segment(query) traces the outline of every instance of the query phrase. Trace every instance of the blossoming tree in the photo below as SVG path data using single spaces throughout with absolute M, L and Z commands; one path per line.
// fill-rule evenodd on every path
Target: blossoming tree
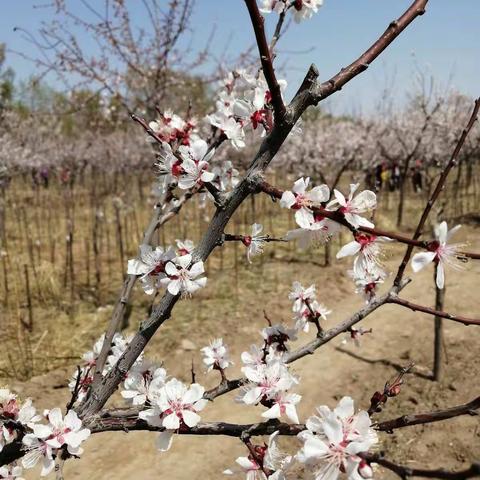
M 370 314 L 388 303 L 469 325 L 480 325 L 480 321 L 413 303 L 399 295 L 408 282 L 404 272 L 411 261 L 414 272 L 435 264 L 438 289 L 444 286 L 446 270 L 459 259 L 480 259 L 480 254 L 469 252 L 449 241 L 458 226 L 449 231 L 445 221 L 438 226 L 436 238 L 431 239 L 425 231 L 426 222 L 476 120 L 480 104 L 477 100 L 418 222 L 413 236 L 376 227 L 372 214 L 378 204 L 376 194 L 353 183 L 347 193 L 324 184 L 312 186 L 307 174 L 294 182 L 291 189 L 283 191 L 265 181 L 266 169 L 289 135 L 301 135 L 297 124 L 304 111 L 336 92 L 362 72 L 418 17 L 423 14 L 428 0 L 415 0 L 358 59 L 327 81 L 320 84 L 316 67 L 311 66 L 292 101 L 287 106 L 282 93 L 286 83 L 278 79 L 273 64 L 275 49 L 288 15 L 299 23 L 312 17 L 320 8 L 322 0 L 263 0 L 245 0 L 259 51 L 261 69 L 232 71 L 222 82 L 216 98 L 215 109 L 204 119 L 207 126 L 165 110 L 152 122 L 133 115 L 156 148 L 159 177 L 158 202 L 139 249 L 138 257 L 127 262 L 128 276 L 106 332 L 86 355 L 69 383 L 72 395 L 64 416 L 57 406 L 39 415 L 29 399 L 22 401 L 7 388 L 0 390 L 0 477 L 21 479 L 22 470 L 41 464 L 41 476 L 56 470 L 57 478 L 62 478 L 62 464 L 82 455 L 82 446 L 92 434 L 108 431 L 145 430 L 158 432 L 157 447 L 162 452 L 171 449 L 176 435 L 227 435 L 237 437 L 245 444 L 245 455 L 236 459 L 237 467 L 225 468 L 225 475 L 244 474 L 248 480 L 297 478 L 294 469 L 300 464 L 309 478 L 334 479 L 341 475 L 357 480 L 373 477 L 372 465 L 379 464 L 404 478 L 413 475 L 435 478 L 468 478 L 480 474 L 478 463 L 457 472 L 406 467 L 388 460 L 374 450 L 382 433 L 413 425 L 432 423 L 480 409 L 480 398 L 443 410 L 408 414 L 382 422 L 376 422 L 374 416 L 388 399 L 399 394 L 404 371 L 381 391 L 373 393 L 369 409 L 358 410 L 353 399 L 345 395 L 336 406 L 321 405 L 303 424 L 296 410 L 302 398 L 295 390 L 300 380 L 290 366 L 299 359 L 314 352 L 344 332 L 357 341 L 366 331 L 358 324 Z M 359 293 L 365 297 L 365 306 L 331 329 L 324 329 L 324 321 L 331 311 L 321 302 L 315 285 L 304 286 L 294 281 L 291 293 L 291 324 L 270 324 L 262 330 L 259 341 L 241 354 L 243 378 L 230 379 L 227 371 L 232 362 L 223 339 L 213 339 L 202 351 L 207 372 L 218 372 L 219 384 L 208 391 L 193 378 L 190 385 L 168 375 L 168 365 L 157 365 L 145 356 L 144 349 L 170 315 L 178 301 L 193 302 L 196 290 L 208 287 L 204 263 L 214 250 L 233 240 L 245 244 L 249 261 L 275 241 L 325 242 L 342 230 L 353 238 L 337 252 L 337 257 L 353 256 L 351 275 Z M 243 235 L 230 235 L 227 230 L 230 219 L 241 204 L 251 195 L 267 195 L 293 214 L 298 227 L 281 238 L 270 237 L 258 223 Z M 165 248 L 153 244 L 153 233 L 181 211 L 182 206 L 194 195 L 201 195 L 216 206 L 215 212 L 198 246 L 186 240 Z M 215 398 L 238 389 L 237 403 L 258 406 L 263 421 L 246 424 L 201 421 L 204 409 L 214 409 Z M 146 295 L 162 294 L 134 336 L 126 338 L 118 331 L 132 289 L 139 279 Z M 214 166 L 213 157 L 223 148 L 242 149 L 255 134 L 264 139 L 243 177 L 229 162 Z M 385 294 L 377 294 L 377 284 L 389 281 L 380 254 L 388 241 L 407 245 L 392 284 Z M 278 23 L 270 43 L 266 39 L 263 14 L 278 15 Z M 281 452 L 276 441 L 282 436 L 297 436 L 295 451 Z M 119 409 L 105 408 L 117 389 L 128 405 Z M 295 350 L 290 345 L 312 327 L 316 337 Z M 266 443 L 255 438 L 269 437 Z

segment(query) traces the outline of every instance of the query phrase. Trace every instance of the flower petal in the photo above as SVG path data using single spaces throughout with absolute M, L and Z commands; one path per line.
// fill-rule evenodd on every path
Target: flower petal
M 444 271 L 443 262 L 440 261 L 437 266 L 436 275 L 436 284 L 439 289 L 443 289 L 444 287 L 445 278 Z
M 419 271 L 434 260 L 436 253 L 434 252 L 420 252 L 415 254 L 412 258 L 411 263 L 412 268 L 415 273 Z
M 169 450 L 171 446 L 173 437 L 173 432 L 168 430 L 165 431 L 160 433 L 156 440 L 156 445 L 158 450 L 164 452 Z
M 338 259 L 343 258 L 346 256 L 352 256 L 356 254 L 360 251 L 361 248 L 361 244 L 355 241 L 352 241 L 341 248 L 336 255 L 337 260 Z

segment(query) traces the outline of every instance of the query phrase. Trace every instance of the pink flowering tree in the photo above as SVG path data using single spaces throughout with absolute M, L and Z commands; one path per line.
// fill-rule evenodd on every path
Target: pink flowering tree
M 353 398 L 340 395 L 338 405 L 321 405 L 305 419 L 298 418 L 297 405 L 303 400 L 297 389 L 301 380 L 291 368 L 295 361 L 316 351 L 343 333 L 357 341 L 368 332 L 359 323 L 371 313 L 389 303 L 467 325 L 480 325 L 480 320 L 412 303 L 400 294 L 410 279 L 404 277 L 409 263 L 414 271 L 435 266 L 437 287 L 444 288 L 445 271 L 459 260 L 480 259 L 480 255 L 450 241 L 458 227 L 449 230 L 445 222 L 439 224 L 434 239 L 425 228 L 430 214 L 474 126 L 480 107 L 480 99 L 458 120 L 462 128 L 421 215 L 413 236 L 376 227 L 372 213 L 377 209 L 377 194 L 354 183 L 347 189 L 310 180 L 308 165 L 288 189 L 282 190 L 266 182 L 265 172 L 289 135 L 301 135 L 297 124 L 304 112 L 336 92 L 362 72 L 424 12 L 428 0 L 415 0 L 364 53 L 332 78 L 320 84 L 316 66 L 311 66 L 292 101 L 286 105 L 283 94 L 285 82 L 278 78 L 273 64 L 285 20 L 292 18 L 297 22 L 307 21 L 320 10 L 322 0 L 245 0 L 258 49 L 261 68 L 232 70 L 221 82 L 211 111 L 201 122 L 162 110 L 154 120 L 133 116 L 157 150 L 158 202 L 140 245 L 138 256 L 127 261 L 127 277 L 106 332 L 83 357 L 69 384 L 72 396 L 64 414 L 57 406 L 39 415 L 29 399 L 22 401 L 8 388 L 0 389 L 0 477 L 21 479 L 22 471 L 39 465 L 43 477 L 54 470 L 61 479 L 63 463 L 81 457 L 83 445 L 97 432 L 139 430 L 158 432 L 156 443 L 160 453 L 175 447 L 176 435 L 227 435 L 239 438 L 245 447 L 245 455 L 225 462 L 225 475 L 244 474 L 248 480 L 297 478 L 296 469 L 300 467 L 310 479 L 335 479 L 341 475 L 355 480 L 372 478 L 377 463 L 404 478 L 408 476 L 465 479 L 479 474 L 478 463 L 456 472 L 413 468 L 390 461 L 375 449 L 382 434 L 413 425 L 431 423 L 474 412 L 480 407 L 480 398 L 442 410 L 406 414 L 380 423 L 374 417 L 388 399 L 398 395 L 407 368 L 373 395 L 368 409 L 359 409 Z M 355 287 L 365 300 L 365 306 L 332 328 L 325 329 L 325 320 L 332 311 L 327 299 L 320 297 L 316 286 L 294 282 L 289 297 L 292 302 L 289 324 L 269 324 L 260 332 L 259 341 L 244 350 L 239 359 L 231 359 L 227 344 L 220 338 L 213 339 L 201 350 L 208 375 L 218 375 L 218 385 L 208 391 L 196 381 L 194 371 L 189 385 L 169 375 L 167 365 L 157 365 L 143 353 L 150 340 L 170 317 L 177 302 L 193 302 L 198 289 L 209 288 L 204 263 L 214 250 L 231 241 L 243 243 L 250 262 L 277 241 L 326 242 L 341 231 L 352 237 L 337 253 L 337 257 L 352 257 L 351 277 Z M 257 224 L 240 236 L 228 233 L 229 221 L 241 204 L 252 195 L 266 195 L 290 212 L 298 227 L 277 239 Z M 196 194 L 215 205 L 215 211 L 198 245 L 183 239 L 166 248 L 153 244 L 153 233 L 181 211 L 183 205 Z M 237 389 L 237 405 L 256 405 L 263 420 L 245 424 L 201 421 L 204 410 L 215 408 L 215 399 Z M 127 338 L 119 332 L 125 308 L 137 279 L 146 294 L 159 297 L 136 333 Z M 214 162 L 221 149 L 240 150 L 259 137 L 262 143 L 243 175 L 228 161 Z M 382 260 L 382 250 L 392 241 L 407 246 L 387 293 L 378 294 L 377 285 L 390 282 Z M 263 15 L 279 16 L 273 37 L 267 41 Z M 279 450 L 278 436 L 297 437 L 289 452 Z M 126 404 L 123 408 L 108 408 L 107 403 L 118 391 Z M 231 378 L 228 370 L 233 361 L 241 363 L 242 378 Z M 290 342 L 301 339 L 312 328 L 315 337 L 293 350 Z

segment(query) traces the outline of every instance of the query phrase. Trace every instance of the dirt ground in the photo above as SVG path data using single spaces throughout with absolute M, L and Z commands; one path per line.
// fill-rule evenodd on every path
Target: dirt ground
M 400 396 L 390 400 L 378 419 L 389 419 L 399 415 L 443 408 L 467 402 L 480 395 L 478 380 L 480 369 L 480 328 L 445 321 L 445 373 L 441 382 L 435 383 L 428 379 L 432 364 L 433 318 L 392 305 L 382 307 L 362 322 L 362 327 L 373 329 L 373 333 L 364 337 L 360 349 L 352 345 L 342 346 L 340 336 L 313 354 L 295 363 L 294 370 L 302 378 L 298 391 L 303 397 L 299 407 L 299 420 L 304 421 L 319 404 L 334 406 L 342 395 L 351 395 L 359 408 L 368 408 L 370 396 L 396 374 L 399 367 L 415 361 L 414 373 L 408 375 Z M 319 299 L 334 311 L 324 325 L 331 328 L 363 305 L 345 272 L 347 261 L 337 262 L 333 267 L 323 268 L 303 261 L 291 262 L 278 258 L 270 258 L 261 265 L 257 262 L 246 272 L 239 295 L 229 302 L 219 300 L 212 294 L 228 283 L 231 272 L 217 273 L 210 281 L 209 287 L 199 294 L 197 301 L 184 301 L 147 349 L 147 355 L 163 360 L 169 373 L 188 381 L 192 357 L 197 365 L 197 381 L 210 388 L 218 381 L 215 371 L 205 376 L 201 370 L 199 349 L 215 336 L 222 336 L 230 347 L 235 364 L 229 373 L 230 378 L 238 376 L 241 365 L 239 354 L 253 342 L 259 342 L 258 330 L 264 326 L 263 309 L 275 321 L 290 321 L 291 307 L 287 297 L 293 279 L 305 284 L 316 283 Z M 238 438 L 176 437 L 170 452 L 161 454 L 154 449 L 155 432 L 100 433 L 88 440 L 82 460 L 68 462 L 65 469 L 65 479 L 160 479 L 223 478 L 222 471 L 234 465 L 235 458 L 246 453 Z M 460 469 L 480 458 L 479 416 L 465 416 L 438 423 L 398 430 L 393 434 L 382 433 L 380 447 L 386 457 L 413 467 Z M 446 296 L 446 310 L 474 317 L 479 317 L 477 293 L 480 282 L 480 264 L 471 261 L 462 272 L 448 270 Z M 65 405 L 69 397 L 65 380 L 73 370 L 74 360 L 69 370 L 57 370 L 22 383 L 14 381 L 9 385 L 23 397 L 31 396 L 39 408 Z M 202 412 L 202 419 L 247 423 L 261 420 L 262 407 L 252 408 L 234 404 L 235 391 L 217 399 Z M 401 295 L 417 303 L 432 305 L 434 297 L 432 268 L 416 274 L 413 281 Z M 473 249 L 478 249 L 478 229 L 465 229 Z M 375 478 L 394 478 L 391 473 L 378 467 Z M 388 262 L 393 268 L 401 251 L 396 246 Z M 184 339 L 178 343 L 164 342 L 175 334 Z M 304 333 L 296 344 L 305 343 L 309 337 Z M 293 451 L 296 439 L 284 442 Z M 122 405 L 122 401 L 116 397 L 110 404 Z M 205 311 L 216 313 L 205 321 Z M 26 478 L 38 478 L 30 471 Z M 213 309 L 218 301 L 221 309 Z

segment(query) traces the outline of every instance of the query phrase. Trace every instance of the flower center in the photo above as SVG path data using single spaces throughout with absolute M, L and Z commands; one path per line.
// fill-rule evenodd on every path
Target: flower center
M 180 176 L 183 172 L 184 174 L 184 170 L 182 166 L 180 161 L 176 161 L 178 162 L 174 163 L 171 169 L 172 175 L 176 176 Z
M 361 249 L 363 249 L 367 246 L 375 241 L 377 237 L 373 235 L 367 235 L 359 233 L 361 234 L 355 234 L 355 240 L 361 245 Z

